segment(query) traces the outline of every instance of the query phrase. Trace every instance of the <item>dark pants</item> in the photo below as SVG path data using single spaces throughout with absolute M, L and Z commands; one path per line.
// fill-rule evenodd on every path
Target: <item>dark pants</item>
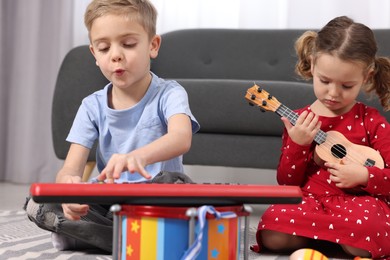
M 82 217 L 79 221 L 68 220 L 64 216 L 61 204 L 49 204 L 51 203 L 39 204 L 35 203 L 31 198 L 27 198 L 25 209 L 30 220 L 34 222 L 38 226 L 43 229 L 57 233 L 77 240 L 83 242 L 82 244 L 90 245 L 90 248 L 98 248 L 108 252 L 112 252 L 113 224 L 113 216 L 109 209 L 111 206 L 92 204 L 87 215 Z M 168 172 L 162 171 L 151 180 L 152 183 L 194 183 L 189 177 L 182 173 Z M 125 184 L 117 184 L 120 185 L 127 185 Z

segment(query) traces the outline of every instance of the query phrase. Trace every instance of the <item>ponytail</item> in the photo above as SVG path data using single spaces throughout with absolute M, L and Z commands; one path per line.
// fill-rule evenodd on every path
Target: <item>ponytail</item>
M 375 91 L 381 103 L 381 104 L 385 111 L 390 110 L 390 59 L 386 57 L 377 57 L 375 60 L 375 66 L 371 82 L 367 83 L 365 91 L 368 93 Z
M 295 72 L 302 78 L 306 80 L 310 80 L 313 77 L 311 73 L 311 64 L 315 50 L 314 52 L 315 46 L 315 42 L 317 35 L 317 33 L 313 31 L 307 31 L 301 35 L 297 40 L 295 44 L 295 50 L 298 57 L 298 60 L 295 66 Z

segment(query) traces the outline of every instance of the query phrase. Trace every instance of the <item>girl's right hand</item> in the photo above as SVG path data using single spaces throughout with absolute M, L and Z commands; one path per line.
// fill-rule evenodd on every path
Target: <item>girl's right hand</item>
M 293 126 L 286 117 L 282 117 L 281 119 L 285 126 L 290 137 L 295 143 L 303 146 L 310 145 L 313 141 L 321 126 L 321 122 L 319 121 L 319 117 L 312 112 L 303 111 L 299 116 L 296 122 Z

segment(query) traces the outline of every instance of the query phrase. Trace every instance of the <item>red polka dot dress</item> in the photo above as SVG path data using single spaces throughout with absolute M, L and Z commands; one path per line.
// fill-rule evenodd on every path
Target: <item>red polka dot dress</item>
M 385 164 L 385 168 L 367 167 L 369 172 L 369 180 L 367 186 L 360 189 L 358 193 L 352 193 L 346 190 L 338 188 L 330 179 L 330 173 L 313 162 L 313 156 L 315 144 L 311 146 L 300 146 L 294 143 L 285 132 L 283 138 L 282 153 L 277 171 L 277 180 L 280 185 L 296 185 L 301 187 L 303 194 L 303 200 L 301 204 L 282 205 L 273 205 L 268 208 L 261 218 L 258 226 L 257 239 L 261 249 L 259 236 L 262 229 L 273 230 L 290 234 L 347 245 L 367 250 L 371 253 L 373 258 L 380 259 L 390 259 L 390 130 L 390 124 L 375 109 L 368 107 L 361 103 L 357 103 L 351 110 L 342 116 L 332 117 L 319 117 L 322 123 L 321 128 L 324 132 L 337 131 L 341 133 L 350 141 L 355 144 L 369 146 L 380 152 Z M 311 108 L 307 107 L 297 111 L 298 114 Z

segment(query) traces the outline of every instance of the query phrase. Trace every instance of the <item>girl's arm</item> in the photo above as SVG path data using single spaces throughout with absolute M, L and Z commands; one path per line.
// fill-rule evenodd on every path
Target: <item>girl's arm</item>
M 313 113 L 303 109 L 303 111 L 296 120 L 295 125 L 292 125 L 288 119 L 283 117 L 281 118 L 285 126 L 284 133 L 282 137 L 283 142 L 280 160 L 277 170 L 277 179 L 279 184 L 286 185 L 296 185 L 301 186 L 304 182 L 306 169 L 310 159 L 314 157 L 312 157 L 311 149 L 315 135 L 318 133 L 321 123 L 318 116 Z
M 282 141 L 281 155 L 277 169 L 277 180 L 280 185 L 294 185 L 301 186 L 304 182 L 306 178 L 305 174 L 308 163 L 313 154 L 313 152 L 310 145 L 306 146 L 302 146 L 295 143 L 290 139 L 288 135 L 286 129 L 283 134 Z
M 381 116 L 377 110 L 372 109 L 368 109 L 367 114 L 365 118 L 365 124 L 370 137 L 370 144 L 372 148 L 379 151 L 384 161 L 385 167 L 384 169 L 380 169 L 376 167 L 367 167 L 368 173 L 368 180 L 367 185 L 363 189 L 371 194 L 390 196 L 390 125 L 383 116 Z

